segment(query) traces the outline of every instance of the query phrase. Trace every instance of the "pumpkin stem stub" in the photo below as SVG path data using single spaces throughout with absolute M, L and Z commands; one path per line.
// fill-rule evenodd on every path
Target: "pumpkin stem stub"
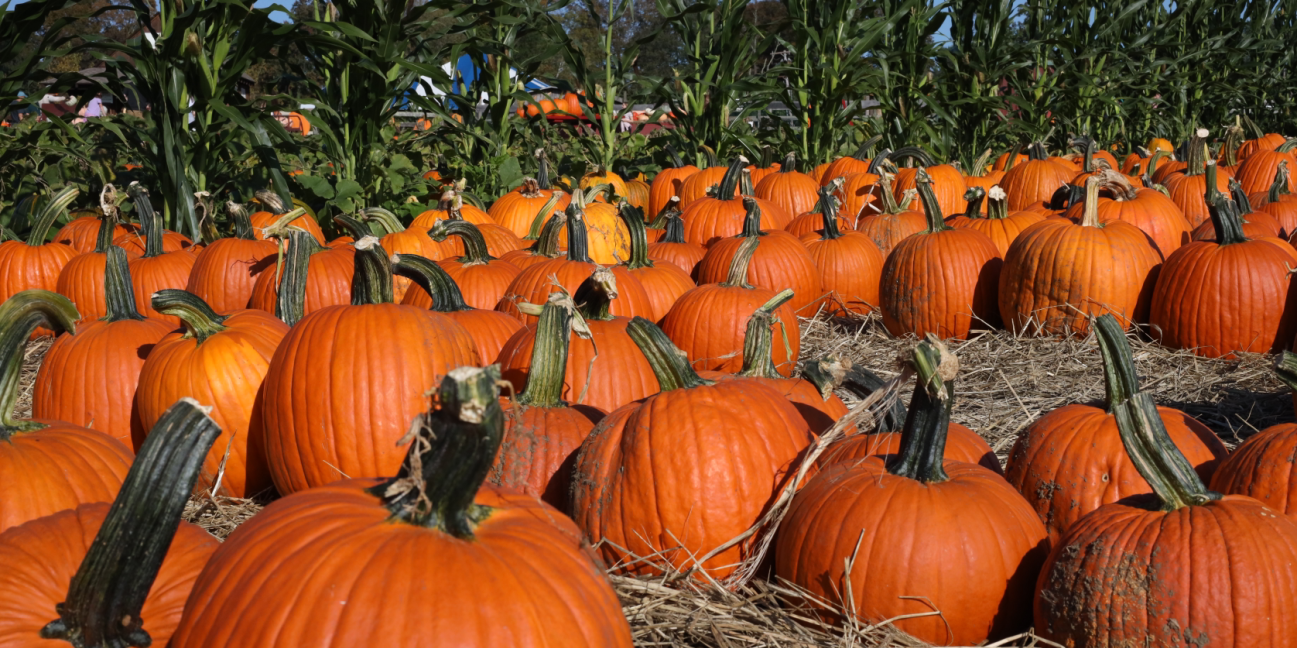
M 79 190 L 73 186 L 66 186 L 51 197 L 49 201 L 44 204 L 34 220 L 26 242 L 30 246 L 37 246 L 45 244 L 49 230 L 58 216 L 64 212 L 69 204 L 78 196 Z
M 147 436 L 91 546 L 69 586 L 65 600 L 56 606 L 58 617 L 39 632 L 42 638 L 64 640 L 79 648 L 149 646 L 152 640 L 142 625 L 141 610 L 179 526 L 182 513 L 207 453 L 222 429 L 206 413 L 211 410 L 186 397 L 170 407 Z
M 34 289 L 19 292 L 0 304 L 0 363 L 0 424 L 0 442 L 5 442 L 15 432 L 26 432 L 41 429 L 46 425 L 33 421 L 15 419 L 14 411 L 21 389 L 21 374 L 27 342 L 37 327 L 43 326 L 52 330 L 57 334 L 66 333 L 75 334 L 75 322 L 81 318 L 72 302 L 62 295 L 48 291 Z
M 927 233 L 933 233 L 951 229 L 945 222 L 939 203 L 933 191 L 931 178 L 924 168 L 919 168 L 916 175 L 916 186 L 924 210 L 928 225 Z
M 940 483 L 948 479 L 943 466 L 944 454 L 954 397 L 954 382 L 958 369 L 958 361 L 940 340 L 930 335 L 928 339 L 919 342 L 912 351 L 910 362 L 916 374 L 916 384 L 901 437 L 899 452 L 887 461 L 886 468 L 889 473 L 926 483 Z

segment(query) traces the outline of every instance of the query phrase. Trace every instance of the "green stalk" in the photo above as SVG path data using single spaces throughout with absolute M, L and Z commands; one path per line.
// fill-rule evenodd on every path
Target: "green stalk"
M 140 185 L 133 183 L 128 189 L 128 193 L 135 203 L 139 218 L 140 225 L 145 237 L 145 251 L 143 257 L 148 258 L 159 256 L 163 253 L 163 228 L 161 219 L 154 210 L 148 197 Z
M 972 187 L 967 190 L 964 195 L 966 202 L 966 208 L 963 216 L 970 218 L 984 218 L 986 217 L 983 211 L 983 205 L 986 195 L 986 191 L 980 187 Z
M 931 186 L 931 178 L 923 167 L 917 170 L 916 181 L 916 186 L 925 214 L 928 225 L 927 233 L 933 233 L 951 229 L 944 221 L 944 217 L 941 211 L 940 205 Z
M 630 251 L 628 260 L 620 264 L 629 269 L 651 268 L 655 265 L 648 257 L 647 227 L 639 210 L 623 201 L 619 206 L 618 211 L 619 218 L 626 224 L 629 233 Z
M 255 237 L 249 214 L 243 205 L 234 203 L 230 203 L 227 212 L 233 224 L 235 237 L 244 240 L 255 240 Z
M 1241 218 L 1236 205 L 1224 195 L 1217 192 L 1213 201 L 1208 204 L 1209 212 L 1215 233 L 1217 244 L 1222 246 L 1245 242 L 1249 240 L 1243 232 Z
M 206 302 L 199 297 L 185 290 L 171 289 L 163 289 L 151 295 L 151 306 L 158 312 L 180 318 L 186 328 L 185 339 L 196 339 L 196 344 L 200 345 L 210 337 L 226 329 L 223 323 L 229 317 L 217 314 Z
M 954 382 L 958 369 L 958 360 L 939 340 L 931 338 L 917 343 L 912 353 L 911 362 L 916 374 L 916 382 L 904 427 L 901 433 L 899 452 L 886 462 L 886 469 L 891 474 L 916 480 L 926 484 L 945 482 L 948 478 L 943 466 L 944 454 L 954 397 Z
M 287 228 L 286 235 L 289 241 L 280 266 L 280 280 L 277 293 L 275 316 L 290 326 L 295 325 L 305 314 L 305 304 L 306 286 L 309 274 L 309 261 L 311 256 L 324 250 L 311 234 L 296 228 Z
M 785 289 L 758 308 L 748 320 L 744 340 L 743 365 L 738 375 L 744 377 L 779 379 L 785 378 L 775 366 L 772 355 L 773 345 L 773 329 L 778 322 L 776 312 L 778 308 L 792 299 L 794 292 L 790 289 Z
M 500 369 L 494 365 L 485 368 L 463 367 L 452 370 L 444 377 L 438 390 L 438 407 L 418 416 L 413 423 L 414 440 L 397 475 L 370 490 L 391 513 L 392 521 L 436 530 L 462 540 L 473 540 L 473 528 L 491 515 L 493 509 L 473 502 L 493 463 L 503 435 L 504 417 L 499 402 Z
M 1197 129 L 1187 144 L 1186 151 L 1186 159 L 1187 167 L 1184 173 L 1189 176 L 1206 174 L 1208 162 L 1215 163 L 1210 158 L 1207 141 L 1208 131 L 1204 129 Z M 1214 184 L 1209 184 L 1209 192 L 1214 190 Z
M 986 204 L 987 208 L 986 217 L 993 219 L 1002 219 L 1008 217 L 1007 200 L 1007 193 L 997 185 L 994 185 L 987 194 L 987 200 Z
M 762 213 L 756 200 L 745 195 L 742 199 L 746 211 L 741 232 L 738 236 L 743 238 L 758 237 L 766 235 L 761 228 L 761 223 Z
M 185 397 L 170 407 L 146 437 L 95 538 L 71 582 L 65 599 L 55 607 L 58 617 L 39 631 L 43 639 L 64 640 L 78 647 L 124 648 L 128 646 L 150 646 L 151 640 L 140 614 L 177 530 L 184 510 L 207 453 L 222 429 L 206 414 L 210 410 Z
M 609 268 L 598 267 L 576 290 L 572 298 L 577 307 L 578 312 L 583 319 L 589 321 L 611 321 L 614 317 L 611 312 L 612 300 L 616 299 L 618 295 L 615 277 Z
M 1267 202 L 1276 203 L 1281 201 L 1281 196 L 1289 194 L 1288 185 L 1290 172 L 1287 165 L 1286 161 L 1280 161 L 1274 181 L 1268 191 Z
M 538 318 L 526 387 L 516 399 L 516 403 L 529 407 L 557 408 L 568 405 L 561 399 L 574 319 L 580 317 L 576 312 L 576 306 L 571 297 L 561 290 L 550 294 Z
M 561 197 L 561 192 L 555 191 L 537 213 L 531 224 L 527 235 L 523 240 L 537 240 L 540 236 L 543 224 L 547 222 L 546 215 L 550 215 L 550 220 L 558 213 L 555 208 Z
M 79 190 L 72 186 L 68 186 L 58 192 L 46 203 L 42 207 L 33 221 L 31 230 L 28 235 L 26 242 L 29 246 L 37 246 L 42 245 L 46 242 L 49 230 L 56 218 L 66 211 L 67 207 L 79 194 Z
M 106 315 L 101 321 L 112 322 L 128 320 L 142 320 L 146 318 L 138 312 L 135 303 L 130 272 L 125 252 L 121 247 L 111 246 L 107 253 L 105 276 Z
M 457 284 L 443 268 L 435 262 L 424 257 L 412 254 L 399 254 L 391 256 L 391 266 L 394 274 L 409 278 L 432 296 L 432 310 L 439 312 L 453 312 L 473 310 L 465 301 Z
M 727 287 L 739 287 L 747 289 L 754 288 L 747 281 L 748 270 L 753 256 L 760 242 L 760 237 L 746 237 L 736 251 L 729 267 L 726 281 L 721 285 Z
M 822 216 L 823 233 L 820 240 L 835 240 L 843 236 L 838 225 L 838 202 L 835 194 L 842 185 L 840 177 L 820 189 L 817 206 Z
M 682 215 L 678 210 L 671 214 L 668 214 L 663 228 L 664 232 L 659 242 L 672 243 L 686 243 L 683 233 L 683 220 Z
M 37 421 L 20 420 L 15 417 L 15 408 L 22 389 L 22 370 L 27 342 L 38 327 L 45 327 L 58 334 L 76 334 L 75 322 L 81 317 L 70 300 L 59 294 L 42 290 L 25 290 L 14 295 L 0 305 L 0 362 L 4 362 L 0 370 L 0 443 L 6 443 L 14 433 L 36 431 L 48 426 Z
M 1273 366 L 1277 378 L 1292 390 L 1297 392 L 1297 355 L 1290 351 L 1285 350 L 1274 359 Z
M 332 219 L 334 223 L 338 225 L 350 235 L 353 239 L 358 240 L 366 236 L 372 235 L 371 229 L 364 223 L 350 216 L 343 214 L 336 214 Z
M 451 235 L 461 238 L 466 253 L 457 260 L 465 265 L 478 265 L 485 264 L 494 259 L 489 253 L 483 236 L 477 226 L 467 221 L 437 221 L 428 231 L 428 235 L 437 242 L 443 242 Z
M 641 317 L 634 317 L 627 327 L 627 332 L 645 356 L 659 383 L 662 392 L 678 389 L 687 389 L 710 385 L 712 382 L 701 378 L 691 366 L 684 353 L 675 346 L 661 329 L 648 320 Z
M 1247 194 L 1243 189 L 1240 183 L 1235 178 L 1230 178 L 1228 184 L 1230 192 L 1230 196 L 1237 206 L 1240 214 L 1245 215 L 1252 213 L 1254 210 Z
M 584 219 L 584 214 L 581 207 L 575 201 L 568 207 L 566 229 L 568 236 L 567 258 L 569 261 L 591 263 L 588 253 L 588 232 Z
M 376 237 L 366 236 L 355 243 L 354 273 L 351 289 L 351 302 L 352 306 L 385 304 L 392 303 L 394 299 L 392 270 L 389 256 L 384 250 Z
M 401 225 L 400 221 L 392 212 L 380 207 L 370 207 L 365 209 L 361 212 L 363 220 L 367 222 L 379 223 L 381 231 L 388 234 L 404 231 L 405 227 Z M 369 228 L 366 226 L 366 233 L 369 234 Z
M 648 229 L 666 229 L 668 220 L 674 217 L 678 218 L 681 214 L 679 207 L 679 196 L 672 196 L 663 208 L 648 225 Z
M 1188 461 L 1170 438 L 1152 399 L 1147 393 L 1140 391 L 1130 348 L 1123 329 L 1113 316 L 1106 314 L 1095 319 L 1094 324 L 1103 358 L 1109 411 L 1115 416 L 1122 441 L 1128 455 L 1138 472 L 1149 484 L 1166 511 L 1219 499 L 1220 495 L 1207 490 Z
M 736 195 L 736 191 L 748 161 L 744 156 L 737 156 L 730 164 L 720 182 L 717 186 L 715 197 L 720 200 L 731 200 Z

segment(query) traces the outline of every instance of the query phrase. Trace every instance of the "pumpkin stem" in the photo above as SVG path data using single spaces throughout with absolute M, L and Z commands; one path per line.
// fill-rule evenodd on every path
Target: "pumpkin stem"
M 686 243 L 683 233 L 683 220 L 682 215 L 679 210 L 674 210 L 673 212 L 666 215 L 666 220 L 663 228 L 664 232 L 663 235 L 659 241 L 666 243 L 675 243 L 679 244 Z
M 1274 366 L 1276 377 L 1293 391 L 1297 391 L 1297 355 L 1290 351 L 1284 351 L 1275 358 L 1273 367 Z M 1 436 L 0 440 L 4 440 Z
M 70 203 L 78 196 L 79 190 L 73 186 L 66 186 L 52 196 L 50 200 L 43 205 L 33 221 L 32 228 L 28 235 L 26 242 L 29 246 L 38 246 L 45 243 L 50 228 L 58 216 L 62 214 Z
M 106 254 L 113 245 L 114 236 L 118 222 L 118 210 L 115 208 L 104 210 L 99 226 L 94 252 L 98 254 Z
M 893 184 L 895 177 L 892 173 L 884 172 L 877 183 L 877 194 L 883 206 L 882 213 L 890 215 L 898 214 L 906 210 L 901 207 L 897 202 L 893 190 Z M 908 199 L 905 204 L 909 204 Z
M 998 185 L 993 185 L 987 193 L 986 210 L 986 217 L 992 219 L 1002 219 L 1008 217 L 1007 198 L 1007 193 Z
M 748 159 L 742 156 L 737 156 L 730 164 L 726 172 L 717 186 L 715 197 L 720 200 L 730 200 L 734 198 L 742 176 L 742 172 L 748 163 Z
M 1103 358 L 1108 395 L 1108 407 L 1115 417 L 1123 444 L 1130 459 L 1168 511 L 1220 498 L 1219 494 L 1208 491 L 1195 472 L 1192 466 L 1169 437 L 1152 398 L 1145 392 L 1139 391 L 1131 350 L 1123 329 L 1110 313 L 1094 319 L 1094 325 Z
M 1210 159 L 1207 140 L 1209 133 L 1206 129 L 1197 129 L 1186 145 L 1186 159 L 1187 167 L 1184 172 L 1188 176 L 1201 175 L 1207 172 L 1207 166 L 1208 162 L 1215 163 Z M 1209 184 L 1209 192 L 1214 189 L 1214 185 Z
M 1098 215 L 1099 187 L 1103 179 L 1098 173 L 1087 178 L 1085 184 L 1085 194 L 1082 217 L 1080 225 L 1086 227 L 1102 227 Z
M 1029 144 L 1026 149 L 1029 160 L 1036 161 L 1048 160 L 1048 152 L 1043 142 L 1037 141 Z
M 936 160 L 922 148 L 915 146 L 899 148 L 888 155 L 888 160 L 894 163 L 899 159 L 904 159 L 910 162 L 917 162 L 919 167 L 928 167 L 937 165 Z
M 1289 194 L 1288 186 L 1290 170 L 1288 168 L 1286 161 L 1280 161 L 1274 180 L 1268 191 L 1267 200 L 1268 203 L 1276 203 L 1281 201 L 1281 196 Z
M 517 404 L 531 407 L 555 408 L 567 405 L 561 397 L 574 322 L 581 322 L 578 327 L 584 331 L 584 324 L 571 297 L 561 289 L 550 294 L 540 312 L 536 328 L 531 364 L 525 389 L 516 399 Z
M 993 153 L 993 149 L 987 148 L 979 157 L 975 159 L 970 169 L 970 177 L 984 177 L 986 174 L 987 166 Z
M 128 188 L 128 193 L 135 203 L 141 228 L 145 237 L 145 251 L 142 257 L 147 258 L 155 257 L 163 254 L 163 229 L 160 216 L 155 212 L 147 195 L 139 184 L 133 182 Z
M 739 192 L 739 196 L 750 196 L 754 195 L 754 189 L 751 176 L 751 170 L 744 168 L 741 173 Z
M 674 215 L 678 216 L 680 214 L 679 205 L 680 200 L 678 196 L 673 196 L 668 199 L 667 203 L 648 225 L 649 229 L 666 229 L 667 221 Z
M 1146 175 L 1151 178 L 1155 173 L 1158 164 L 1161 158 L 1166 157 L 1171 157 L 1172 154 L 1162 149 L 1158 149 L 1152 153 L 1148 162 Z
M 659 383 L 661 391 L 691 388 L 713 384 L 699 376 L 692 367 L 685 353 L 677 348 L 660 328 L 648 320 L 638 316 L 633 318 L 627 327 L 627 332 L 646 358 Z
M 843 178 L 836 178 L 827 185 L 820 188 L 817 206 L 822 216 L 823 232 L 820 240 L 834 240 L 842 237 L 838 222 L 839 207 L 835 193 L 840 190 L 843 183 Z
M 80 319 L 80 315 L 70 300 L 63 296 L 49 291 L 32 289 L 19 292 L 0 304 L 0 360 L 3 364 L 0 370 L 0 443 L 4 443 L 16 432 L 33 431 L 47 427 L 39 422 L 16 420 L 14 412 L 21 389 L 21 374 L 27 342 L 37 327 L 43 326 L 54 331 L 56 335 L 66 333 L 75 334 L 75 322 Z
M 164 289 L 154 293 L 151 297 L 152 307 L 158 312 L 179 317 L 185 326 L 186 330 L 185 338 L 194 338 L 200 346 L 207 338 L 226 329 L 223 323 L 229 317 L 217 314 L 203 299 L 185 290 L 173 289 Z
M 478 227 L 471 222 L 462 221 L 436 221 L 428 231 L 428 235 L 435 241 L 440 242 L 444 241 L 451 235 L 457 236 L 461 239 L 466 253 L 457 260 L 465 266 L 488 264 L 494 257 L 490 256 L 486 242 Z
M 881 142 L 883 136 L 879 135 L 874 135 L 863 142 L 852 155 L 853 158 L 862 162 L 869 161 L 877 144 Z
M 1244 139 L 1244 132 L 1242 128 L 1236 121 L 1236 124 L 1229 126 L 1226 130 L 1225 136 L 1222 143 L 1221 154 L 1225 166 L 1230 167 L 1238 166 L 1237 152 Z
M 1009 151 L 1003 171 L 1006 173 L 1014 167 L 1017 162 L 1017 158 L 1021 153 L 1023 146 L 1020 142 L 1014 144 L 1012 148 Z
M 886 387 L 887 382 L 876 374 L 864 367 L 848 365 L 845 373 L 841 382 L 841 386 L 857 398 L 863 400 L 867 399 L 875 392 Z M 893 400 L 892 404 L 889 409 L 876 424 L 876 433 L 884 433 L 899 432 L 904 426 L 908 415 L 905 404 L 898 398 Z
M 371 207 L 364 209 L 361 213 L 362 217 L 365 222 L 374 222 L 379 224 L 381 231 L 386 234 L 390 234 L 404 231 L 405 227 L 400 222 L 394 213 L 381 207 Z M 367 226 L 363 234 L 367 235 L 372 234 Z M 360 234 L 355 235 L 358 241 L 361 237 Z
M 738 236 L 744 238 L 757 237 L 766 235 L 761 228 L 761 223 L 762 213 L 758 204 L 754 199 L 745 195 L 742 199 L 746 211 L 741 232 Z
M 285 204 L 278 194 L 267 190 L 261 190 L 254 192 L 257 201 L 265 207 L 267 211 L 273 214 L 282 214 L 288 205 Z
M 540 190 L 549 190 L 551 186 L 549 162 L 546 152 L 543 148 L 538 148 L 535 153 L 538 163 L 538 172 L 535 181 L 536 188 Z
M 356 240 L 373 234 L 369 226 L 357 219 L 344 214 L 339 214 L 332 217 L 333 222 L 341 227 Z
M 134 298 L 130 271 L 125 251 L 120 247 L 112 246 L 107 253 L 105 276 L 106 315 L 101 321 L 112 322 L 127 320 L 142 320 L 146 318 L 138 312 Z
M 774 326 L 779 323 L 776 313 L 778 308 L 793 298 L 794 290 L 786 289 L 776 295 L 756 310 L 748 321 L 745 333 L 742 370 L 736 375 L 747 377 L 779 379 L 784 378 L 775 366 L 772 355 L 774 338 L 773 331 Z
M 683 168 L 685 165 L 678 153 L 671 144 L 666 144 L 664 148 L 674 168 Z
M 472 540 L 474 527 L 490 515 L 494 509 L 474 504 L 474 500 L 493 463 L 503 435 L 504 417 L 499 402 L 500 371 L 497 364 L 485 368 L 461 367 L 451 371 L 442 379 L 435 405 L 431 410 L 416 417 L 406 438 L 414 439 L 396 476 L 370 489 L 370 493 L 380 498 L 394 519 L 407 524 L 434 529 L 462 540 Z
M 970 218 L 985 218 L 983 207 L 986 196 L 986 191 L 981 187 L 974 186 L 968 189 L 963 196 L 966 201 L 966 208 L 963 216 Z
M 1230 196 L 1237 206 L 1240 214 L 1244 215 L 1251 214 L 1254 210 L 1247 194 L 1243 189 L 1240 183 L 1235 178 L 1230 178 L 1228 184 L 1230 192 Z
M 779 172 L 782 173 L 789 173 L 797 171 L 797 160 L 795 152 L 790 151 L 782 160 Z
M 209 409 L 186 397 L 171 406 L 149 432 L 100 528 L 71 582 L 65 600 L 55 606 L 58 617 L 39 631 L 42 639 L 63 640 L 81 648 L 149 646 L 152 640 L 145 628 L 140 614 L 181 521 L 181 517 L 206 455 L 222 429 L 208 415 Z
M 233 224 L 235 237 L 244 240 L 255 240 L 255 235 L 251 222 L 250 215 L 244 205 L 232 202 L 227 202 L 227 214 Z
M 827 401 L 833 394 L 836 389 L 841 386 L 852 363 L 832 353 L 823 357 L 815 359 L 803 359 L 798 365 L 801 376 L 813 384 L 819 393 L 822 400 Z
M 727 287 L 739 287 L 747 289 L 754 288 L 747 281 L 748 270 L 753 256 L 760 242 L 760 237 L 750 237 L 745 239 L 736 251 L 729 267 L 726 281 L 721 285 Z
M 365 236 L 355 243 L 354 273 L 351 289 L 351 306 L 393 303 L 394 299 L 392 269 L 389 255 L 385 252 L 376 236 Z
M 1242 221 L 1236 204 L 1226 196 L 1217 192 L 1213 201 L 1208 204 L 1209 212 L 1215 233 L 1217 243 L 1222 246 L 1249 241 L 1242 229 Z
M 1094 166 L 1094 156 L 1097 150 L 1097 142 L 1092 138 L 1083 136 L 1073 139 L 1071 145 L 1075 148 L 1082 150 L 1082 171 L 1086 173 L 1092 173 L 1096 170 Z
M 588 231 L 584 219 L 584 213 L 581 207 L 574 201 L 568 208 L 567 213 L 566 231 L 568 235 L 567 257 L 569 261 L 591 263 L 588 253 Z
M 555 208 L 561 197 L 561 193 L 555 190 L 550 196 L 534 217 L 531 224 L 527 235 L 523 240 L 536 240 L 540 237 L 544 224 L 548 222 L 547 217 L 552 217 L 555 213 Z
M 427 292 L 432 297 L 432 310 L 439 312 L 453 312 L 473 310 L 465 301 L 458 286 L 451 276 L 437 263 L 422 256 L 411 254 L 393 254 L 389 260 L 394 274 L 409 278 Z
M 290 326 L 295 325 L 305 314 L 305 298 L 310 256 L 325 249 L 309 233 L 297 228 L 287 228 L 282 234 L 288 238 L 287 252 L 283 253 L 277 270 L 280 274 L 277 291 L 275 316 Z
M 702 153 L 702 158 L 705 164 L 706 165 L 700 168 L 709 168 L 719 166 L 717 155 L 712 148 L 704 144 L 697 147 Z
M 1114 200 L 1121 201 L 1133 200 L 1137 197 L 1138 191 L 1130 181 L 1125 174 L 1111 170 L 1101 170 L 1097 174 L 1101 179 L 1100 188 L 1110 191 L 1114 197 Z
M 623 202 L 618 209 L 618 215 L 628 228 L 630 248 L 629 259 L 620 265 L 629 269 L 651 268 L 655 266 L 648 256 L 647 228 L 641 210 Z
M 957 359 L 940 340 L 930 335 L 928 339 L 919 342 L 912 351 L 910 362 L 916 374 L 916 384 L 901 435 L 899 452 L 887 460 L 886 469 L 891 474 L 916 480 L 926 484 L 943 482 L 948 479 L 943 466 L 944 453 L 954 398 L 954 382 L 959 366 Z
M 889 149 L 884 148 L 879 154 L 870 161 L 866 171 L 877 176 L 883 176 L 889 164 L 889 158 L 893 152 Z
M 925 214 L 928 224 L 927 233 L 933 233 L 951 229 L 945 222 L 941 209 L 931 185 L 931 179 L 924 168 L 920 167 L 917 171 L 916 178 L 916 186 Z
M 448 220 L 462 219 L 461 213 L 463 200 L 455 186 L 447 186 L 439 198 L 437 206 L 438 210 L 446 212 Z
M 580 316 L 586 320 L 601 321 L 609 321 L 613 319 L 610 309 L 612 301 L 618 297 L 616 278 L 610 269 L 598 266 L 587 279 L 583 281 L 572 296 L 573 301 L 577 306 Z
M 1277 152 L 1284 153 L 1290 153 L 1297 149 L 1297 138 L 1287 138 L 1286 141 L 1275 149 Z

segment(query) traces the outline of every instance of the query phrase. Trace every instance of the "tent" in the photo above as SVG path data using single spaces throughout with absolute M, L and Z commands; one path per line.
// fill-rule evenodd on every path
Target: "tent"
M 466 86 L 474 82 L 480 73 L 481 68 L 470 54 L 463 54 L 453 66 L 448 62 L 442 66 L 443 72 L 452 79 L 452 92 L 463 95 L 467 90 Z M 446 92 L 436 86 L 431 78 L 424 76 L 411 88 L 418 96 L 427 97 L 429 88 L 434 96 L 445 96 Z M 556 90 L 556 87 L 537 79 L 529 79 L 524 82 L 524 87 L 528 92 L 537 93 Z M 517 78 L 517 70 L 510 68 L 510 78 Z M 482 102 L 487 99 L 487 93 L 483 92 L 481 98 Z M 403 107 L 409 107 L 409 101 L 407 97 Z M 454 102 L 448 99 L 451 108 L 454 108 Z

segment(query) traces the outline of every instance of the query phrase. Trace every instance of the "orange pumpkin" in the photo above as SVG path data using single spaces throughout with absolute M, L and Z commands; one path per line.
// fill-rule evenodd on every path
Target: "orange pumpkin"
M 1055 161 L 1047 158 L 1043 145 L 1038 143 L 1028 148 L 1031 155 L 1030 159 L 1016 164 L 1006 172 L 1000 183 L 1008 196 L 1008 208 L 1012 211 L 1024 210 L 1036 203 L 1050 201 L 1057 190 L 1068 183 L 1077 174 L 1074 170 Z
M 440 243 L 452 236 L 459 238 L 465 251 L 465 255 L 438 261 L 440 265 L 458 286 L 464 301 L 473 308 L 490 310 L 499 302 L 514 279 L 521 273 L 521 269 L 509 262 L 494 258 L 488 254 L 486 243 L 479 229 L 466 221 L 438 221 L 429 232 L 432 240 Z M 427 308 L 432 306 L 430 295 L 415 286 L 406 296 L 404 303 Z
M 219 239 L 206 246 L 195 258 L 185 289 L 202 300 L 218 313 L 228 313 L 248 307 L 256 281 L 257 275 L 275 263 L 278 247 L 274 241 L 259 240 L 254 236 L 251 223 L 245 210 L 239 208 L 230 210 L 235 230 L 234 236 Z
M 0 303 L 20 292 L 31 289 L 51 291 L 56 290 L 60 273 L 78 253 L 70 246 L 56 241 L 47 243 L 45 239 L 54 221 L 78 195 L 76 187 L 67 187 L 49 197 L 32 218 L 32 225 L 26 241 L 11 240 L 0 243 Z M 33 333 L 39 335 L 48 334 L 47 330 L 38 329 Z
M 649 247 L 645 225 L 637 209 L 629 208 L 623 203 L 620 214 L 630 234 L 630 254 L 628 259 L 619 265 L 639 281 L 652 305 L 651 320 L 657 322 L 663 318 L 677 299 L 686 292 L 696 286 L 689 273 L 669 261 L 652 261 L 648 255 Z
M 671 263 L 679 267 L 688 274 L 692 275 L 694 269 L 706 254 L 707 248 L 701 244 L 688 242 L 684 238 L 684 226 L 682 216 L 677 210 L 666 214 L 664 231 L 663 235 L 659 240 L 649 244 L 647 252 L 649 258 L 655 261 L 663 261 Z
M 570 202 L 571 198 L 566 192 L 541 189 L 536 179 L 526 178 L 519 190 L 507 193 L 499 198 L 490 208 L 488 212 L 495 222 L 511 231 L 519 237 L 528 237 L 534 224 L 539 218 L 542 223 L 556 210 L 564 210 Z
M 894 197 L 891 189 L 894 176 L 885 172 L 874 189 L 878 202 L 866 202 L 856 223 L 855 229 L 873 240 L 886 258 L 902 240 L 927 229 L 927 220 L 923 212 L 909 210 L 900 206 Z M 912 201 L 907 198 L 900 201 L 907 204 Z
M 768 174 L 755 184 L 754 191 L 755 197 L 778 204 L 786 214 L 800 214 L 813 208 L 818 199 L 819 183 L 808 176 L 797 171 L 796 158 L 794 153 L 789 153 L 780 165 L 777 172 Z
M 745 197 L 743 201 L 746 211 L 742 229 L 738 235 L 716 240 L 694 270 L 699 284 L 719 283 L 727 279 L 734 256 L 747 239 L 759 238 L 762 244 L 754 253 L 748 267 L 747 281 L 757 287 L 777 292 L 786 289 L 793 289 L 794 296 L 789 305 L 794 312 L 808 317 L 813 315 L 823 295 L 818 269 L 813 258 L 799 239 L 784 230 L 761 231 L 760 223 L 763 217 L 755 199 Z
M 138 212 L 145 242 L 143 254 L 129 262 L 136 308 L 142 315 L 165 322 L 174 327 L 180 324 L 179 318 L 158 312 L 152 307 L 151 298 L 154 293 L 167 289 L 183 289 L 188 283 L 191 270 L 197 258 L 193 252 L 184 249 L 167 252 L 163 247 L 161 218 L 153 209 L 147 196 L 138 185 L 133 185 L 129 191 Z
M 350 303 L 355 247 L 322 248 L 308 232 L 292 227 L 273 233 L 278 238 L 287 239 L 287 248 L 282 258 L 258 274 L 248 307 L 271 313 L 291 326 L 304 316 L 321 309 Z M 303 292 L 300 312 L 289 309 L 298 305 L 298 299 L 280 299 L 285 290 Z
M 1185 219 L 1180 208 L 1163 193 L 1154 189 L 1134 187 L 1123 174 L 1107 172 L 1100 174 L 1101 184 L 1101 193 L 1096 204 L 1100 224 L 1121 221 L 1136 226 L 1146 234 L 1164 258 L 1189 241 L 1192 228 Z M 1071 205 L 1063 217 L 1077 222 L 1083 215 L 1086 204 Z
M 949 227 L 975 229 L 985 234 L 990 238 L 1002 255 L 1007 253 L 1011 245 L 1026 228 L 1045 219 L 1041 213 L 1030 211 L 1019 211 L 1010 215 L 1007 209 L 1005 192 L 998 185 L 993 185 L 987 191 L 978 187 L 970 188 L 965 195 L 967 202 L 964 212 L 947 218 L 945 222 Z M 987 206 L 986 212 L 982 213 L 982 205 L 985 197 Z
M 700 171 L 693 165 L 687 165 L 683 163 L 673 149 L 668 146 L 667 150 L 675 166 L 665 168 L 656 175 L 651 183 L 649 201 L 646 214 L 656 215 L 666 208 L 672 198 L 679 198 L 683 183 L 691 176 Z
M 1168 173 L 1161 181 L 1166 188 L 1169 196 L 1180 208 L 1191 226 L 1196 227 L 1210 219 L 1208 207 L 1205 197 L 1208 193 L 1208 180 L 1215 179 L 1213 190 L 1223 193 L 1229 193 L 1229 181 L 1232 176 L 1228 171 L 1218 169 L 1214 160 L 1209 160 L 1206 141 L 1207 131 L 1200 129 L 1190 141 L 1188 147 L 1188 157 L 1185 168 L 1181 171 Z M 1208 164 L 1216 171 L 1208 177 Z
M 837 201 L 834 195 L 837 185 L 832 183 L 821 190 L 822 230 L 800 238 L 819 272 L 821 290 L 827 295 L 822 306 L 829 315 L 868 314 L 880 303 L 880 279 L 885 257 L 874 242 L 868 236 L 856 231 L 841 231 L 837 214 Z
M 744 217 L 747 213 L 743 199 L 736 191 L 747 159 L 739 157 L 729 166 L 721 180 L 714 196 L 705 197 L 691 202 L 682 199 L 684 234 L 685 241 L 709 246 L 718 240 L 739 234 L 743 227 Z M 791 218 L 784 215 L 783 210 L 772 203 L 755 198 L 763 216 L 762 229 L 779 229 L 781 223 L 791 222 Z M 704 172 L 690 178 L 691 182 Z

